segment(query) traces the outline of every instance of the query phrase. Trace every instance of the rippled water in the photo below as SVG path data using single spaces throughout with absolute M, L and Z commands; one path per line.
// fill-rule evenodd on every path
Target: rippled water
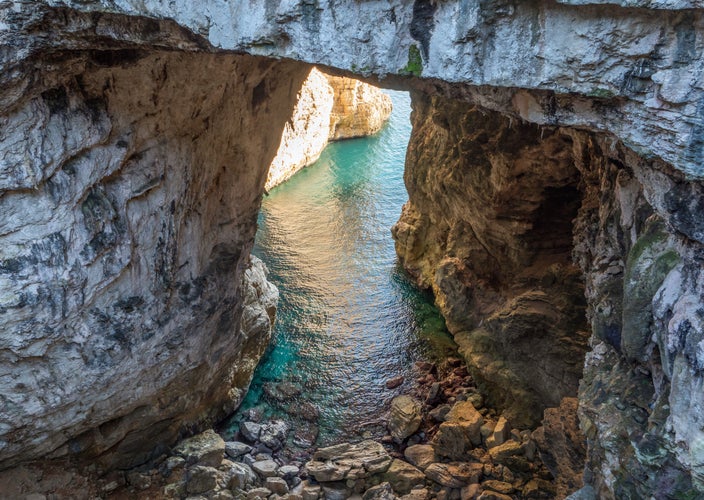
M 256 407 L 267 417 L 287 418 L 295 428 L 308 425 L 300 416 L 302 408 L 317 407 L 320 434 L 317 444 L 321 445 L 381 432 L 380 423 L 392 397 L 407 390 L 413 382 L 411 371 L 414 361 L 437 359 L 450 349 L 452 344 L 440 315 L 428 298 L 413 287 L 397 262 L 389 229 L 396 222 L 407 196 L 403 182 L 403 167 L 406 146 L 410 135 L 410 97 L 404 92 L 389 92 L 395 106 L 389 122 L 379 134 L 369 138 L 340 141 L 328 146 L 318 161 L 275 189 L 263 200 L 255 252 L 270 269 L 269 279 L 278 286 L 281 294 L 273 343 L 257 370 L 249 392 L 240 410 L 228 423 L 224 434 L 233 433 L 244 411 Z M 283 382 L 293 383 L 286 388 L 302 393 L 286 401 L 274 398 L 263 389 Z M 385 380 L 399 375 L 407 377 L 404 385 L 394 390 L 385 389 Z

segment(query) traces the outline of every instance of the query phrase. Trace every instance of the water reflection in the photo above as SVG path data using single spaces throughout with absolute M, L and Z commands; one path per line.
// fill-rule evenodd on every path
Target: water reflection
M 234 429 L 243 411 L 256 406 L 268 417 L 289 418 L 295 426 L 319 427 L 318 445 L 357 437 L 360 425 L 380 421 L 392 397 L 408 386 L 392 391 L 385 388 L 385 380 L 402 374 L 409 380 L 414 361 L 439 357 L 451 344 L 437 310 L 410 283 L 398 266 L 389 229 L 398 218 L 407 196 L 403 182 L 403 164 L 410 131 L 410 97 L 405 93 L 393 92 L 394 111 L 388 125 L 375 137 L 338 142 L 328 146 L 317 163 L 301 172 L 285 184 L 274 189 L 263 203 L 254 253 L 260 256 L 270 269 L 270 279 L 279 287 L 281 294 L 274 343 L 258 368 L 252 386 L 239 414 L 234 416 L 230 424 Z M 283 398 L 277 387 L 301 394 Z M 293 389 L 281 383 L 293 383 Z M 302 407 L 309 413 L 302 416 Z

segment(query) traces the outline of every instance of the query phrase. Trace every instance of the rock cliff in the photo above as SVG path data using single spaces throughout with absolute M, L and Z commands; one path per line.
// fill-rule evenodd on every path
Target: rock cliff
M 285 125 L 278 151 L 270 167 L 265 188 L 268 190 L 285 181 L 302 168 L 316 161 L 329 141 L 370 135 L 379 131 L 390 115 L 392 108 L 391 99 L 376 87 L 352 78 L 328 75 L 314 68 L 310 73 L 300 89 L 297 102 L 291 118 Z
M 281 129 L 290 115 L 297 89 L 306 74 L 305 67 L 254 58 L 113 47 L 104 51 L 98 47 L 69 54 L 44 54 L 63 70 L 59 76 L 45 73 L 46 61 L 32 60 L 38 66 L 24 76 L 43 85 L 17 99 L 1 118 L 0 233 L 3 239 L 0 254 L 0 461 L 2 468 L 29 459 L 77 456 L 110 466 L 140 463 L 158 446 L 169 446 L 179 434 L 221 418 L 238 405 L 267 342 L 275 308 L 276 291 L 267 284 L 260 266 L 249 258 L 266 171 L 278 144 L 276 136 L 250 133 L 262 122 Z M 55 20 L 66 30 L 75 23 L 97 30 L 103 20 L 65 14 Z M 158 30 L 159 23 L 131 23 L 131 30 Z
M 43 455 L 97 457 L 110 448 L 114 463 L 135 461 L 148 447 L 230 408 L 246 381 L 229 369 L 242 352 L 243 280 L 266 172 L 309 66 L 300 62 L 338 68 L 392 86 L 417 89 L 415 125 L 428 131 L 428 138 L 415 135 L 408 177 L 411 200 L 398 231 L 410 270 L 435 290 L 459 336 L 479 340 L 465 354 L 480 360 L 495 351 L 522 369 L 518 387 L 528 400 L 553 404 L 558 393 L 573 387 L 581 364 L 546 369 L 529 349 L 536 345 L 582 350 L 577 292 L 583 286 L 591 335 L 579 392 L 580 420 L 588 441 L 586 478 L 603 498 L 698 497 L 704 490 L 702 335 L 703 156 L 704 18 L 700 2 L 692 0 L 511 0 L 354 2 L 341 0 L 275 2 L 50 0 L 0 3 L 0 249 L 0 399 L 0 462 L 2 467 Z M 517 329 L 528 319 L 540 329 Z M 543 350 L 552 360 L 563 355 Z

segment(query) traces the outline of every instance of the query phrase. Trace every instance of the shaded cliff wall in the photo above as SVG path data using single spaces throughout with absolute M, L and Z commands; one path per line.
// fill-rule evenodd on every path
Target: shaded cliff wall
M 331 76 L 313 68 L 301 87 L 292 116 L 285 126 L 278 151 L 270 167 L 265 188 L 268 190 L 285 181 L 301 169 L 317 161 L 329 141 L 370 135 L 379 131 L 390 115 L 392 108 L 391 99 L 376 87 L 352 78 Z
M 110 32 L 97 42 L 81 36 L 99 31 L 109 16 L 88 16 L 62 11 L 37 20 L 35 26 L 42 34 L 52 27 L 65 34 L 60 51 L 48 41 L 44 51 L 23 61 L 27 87 L 3 112 L 0 128 L 0 238 L 0 466 L 5 467 L 26 459 L 73 457 L 105 459 L 105 466 L 139 464 L 155 446 L 169 446 L 181 432 L 208 424 L 230 412 L 240 401 L 268 339 L 277 293 L 265 282 L 260 266 L 250 267 L 250 254 L 267 167 L 274 156 L 282 130 L 308 67 L 245 56 L 163 52 L 150 45 L 154 35 L 180 37 L 179 28 L 146 20 L 110 19 Z M 65 51 L 65 45 L 93 45 L 90 51 Z M 182 46 L 197 47 L 186 37 Z M 74 40 L 67 34 L 84 31 Z
M 406 179 L 410 199 L 393 231 L 400 259 L 421 286 L 432 289 L 465 358 L 479 380 L 492 391 L 492 403 L 504 408 L 512 421 L 533 426 L 547 406 L 558 406 L 562 397 L 576 393 L 579 379 L 579 416 L 588 444 L 586 481 L 593 484 L 601 498 L 644 498 L 654 493 L 669 498 L 695 497 L 702 492 L 700 411 L 702 407 L 700 356 L 702 287 L 701 181 L 690 180 L 663 162 L 645 159 L 613 138 L 568 128 L 540 127 L 515 120 L 465 102 L 414 93 L 413 132 L 408 149 Z M 581 372 L 588 339 L 590 349 Z
M 580 176 L 570 154 L 572 139 L 555 128 L 526 124 L 465 102 L 413 93 L 413 130 L 407 154 L 405 179 L 410 198 L 392 231 L 400 260 L 421 286 L 431 289 L 447 323 L 475 375 L 489 391 L 491 404 L 503 409 L 514 425 L 532 426 L 541 420 L 544 408 L 559 405 L 561 397 L 576 394 L 588 337 L 583 286 L 579 269 L 572 264 L 572 220 L 578 214 Z

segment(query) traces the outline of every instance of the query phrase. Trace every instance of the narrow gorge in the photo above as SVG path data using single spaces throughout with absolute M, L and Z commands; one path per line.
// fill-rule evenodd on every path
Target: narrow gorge
M 71 496 L 88 490 L 86 483 L 50 484 L 53 471 L 72 467 L 106 478 L 170 453 L 181 439 L 213 427 L 241 404 L 261 354 L 267 349 L 278 293 L 266 280 L 262 264 L 251 256 L 266 180 L 287 129 L 296 129 L 296 106 L 313 64 L 334 79 L 355 77 L 378 86 L 411 91 L 412 129 L 404 173 L 409 199 L 392 231 L 399 260 L 419 287 L 431 291 L 474 381 L 487 394 L 487 404 L 516 428 L 523 455 L 535 441 L 563 496 L 585 485 L 574 498 L 697 498 L 704 494 L 704 20 L 700 3 L 692 0 L 258 1 L 244 3 L 108 0 L 0 2 L 0 480 L 8 497 L 36 492 L 21 488 L 41 477 L 45 493 Z M 503 498 L 455 486 L 431 497 Z M 321 145 L 344 134 L 323 119 L 315 134 Z M 467 449 L 445 459 L 482 475 Z M 371 464 L 405 468 L 368 444 Z M 372 499 L 414 494 L 398 485 Z M 282 164 L 307 164 L 320 152 Z M 334 108 L 329 99 L 315 98 L 316 106 Z

